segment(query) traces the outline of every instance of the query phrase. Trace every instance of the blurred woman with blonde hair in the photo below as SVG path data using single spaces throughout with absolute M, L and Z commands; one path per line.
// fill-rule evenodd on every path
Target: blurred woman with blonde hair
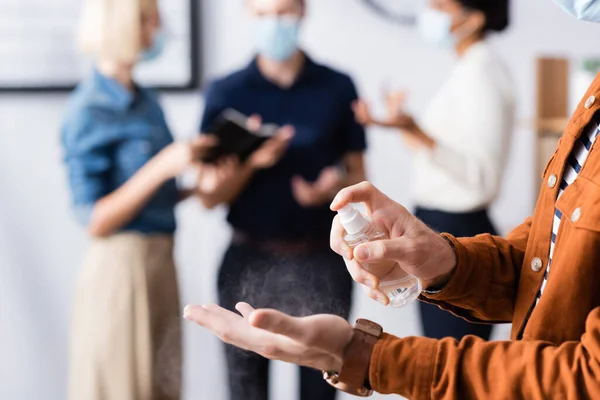
M 72 400 L 143 400 L 180 399 L 181 351 L 180 310 L 175 266 L 173 260 L 173 235 L 176 227 L 174 208 L 179 201 L 194 193 L 177 189 L 175 177 L 194 164 L 212 144 L 212 138 L 199 138 L 189 142 L 174 143 L 161 108 L 153 93 L 137 85 L 132 78 L 136 63 L 157 58 L 165 44 L 156 0 L 85 0 L 81 23 L 80 46 L 94 61 L 95 69 L 76 89 L 70 99 L 62 130 L 62 138 L 75 214 L 92 238 L 76 290 L 72 321 L 69 395 Z

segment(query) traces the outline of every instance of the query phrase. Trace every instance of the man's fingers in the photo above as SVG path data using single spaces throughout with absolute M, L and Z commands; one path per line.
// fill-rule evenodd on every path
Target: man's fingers
M 353 111 L 358 112 L 368 109 L 368 102 L 363 99 L 359 99 L 355 101 L 354 101 L 351 106 L 353 110 Z
M 254 132 L 259 131 L 262 125 L 262 120 L 261 116 L 257 114 L 254 114 L 249 117 L 248 118 L 246 122 L 246 128 L 250 131 Z
M 340 221 L 339 215 L 336 215 L 333 221 L 330 236 L 330 245 L 332 250 L 343 257 L 347 260 L 353 260 L 353 254 L 352 250 L 346 243 L 343 239 L 345 231 Z
M 381 290 L 375 289 L 369 289 L 368 292 L 369 297 L 376 301 L 385 306 L 389 305 L 390 301 L 387 295 L 382 292 Z
M 184 308 L 184 318 L 200 325 L 218 335 L 221 339 L 230 343 L 232 340 L 232 326 L 234 321 L 242 317 L 213 304 L 204 306 L 194 305 L 189 305 Z
M 216 135 L 212 134 L 201 134 L 199 135 L 194 137 L 194 140 L 200 145 L 213 145 L 219 142 L 219 138 Z
M 295 134 L 295 129 L 293 126 L 289 125 L 285 125 L 277 131 L 276 135 L 273 137 L 278 140 L 286 143 L 292 139 Z
M 375 288 L 379 287 L 380 283 L 379 279 L 376 276 L 364 269 L 362 265 L 356 260 L 351 260 L 349 261 L 345 260 L 346 267 L 352 278 L 356 282 L 371 288 Z
M 210 312 L 223 318 L 229 318 L 238 319 L 239 315 L 220 306 L 215 304 L 208 304 L 203 306 L 203 309 L 204 308 Z
M 315 187 L 324 192 L 329 192 L 337 187 L 340 183 L 342 177 L 340 171 L 335 167 L 330 167 L 325 169 L 321 172 L 314 185 Z
M 228 156 L 224 157 L 219 161 L 219 165 L 229 166 L 231 165 L 235 165 L 239 163 L 239 159 L 238 156 L 234 155 L 232 156 Z
M 201 306 L 197 305 L 189 305 L 184 308 L 183 317 L 188 320 L 196 323 L 204 327 L 207 322 L 210 312 Z
M 250 305 L 249 304 L 244 302 L 239 302 L 235 307 L 238 312 L 245 318 L 248 318 L 250 315 L 254 310 L 254 308 Z
M 351 203 L 365 203 L 368 208 L 372 209 L 374 205 L 374 199 L 382 193 L 374 186 L 370 183 L 365 181 L 365 182 L 360 183 L 341 190 L 336 196 L 331 204 L 332 211 L 337 211 Z
M 249 319 L 250 325 L 273 333 L 288 337 L 289 338 L 301 342 L 305 339 L 307 333 L 301 319 L 292 317 L 277 310 L 261 309 L 253 312 Z
M 239 158 L 236 156 L 230 156 L 222 159 L 219 163 L 218 167 L 219 167 L 217 172 L 219 176 L 226 176 L 237 169 L 239 167 L 240 161 L 239 163 Z
M 301 177 L 297 176 L 292 178 L 292 191 L 295 198 L 297 202 L 301 205 L 306 207 L 311 205 L 311 202 L 314 196 L 314 190 L 313 186 Z
M 278 153 L 285 150 L 289 144 L 294 135 L 294 129 L 291 127 L 288 128 L 281 128 L 276 135 L 268 140 L 263 144 L 262 149 L 266 149 L 269 153 L 270 152 Z
M 193 305 L 187 306 L 184 310 L 184 318 L 188 320 L 196 323 L 212 332 L 225 342 L 247 350 L 252 350 L 261 346 L 268 339 L 258 331 L 254 329 L 239 315 L 213 304 L 202 306 Z
M 352 104 L 352 110 L 354 114 L 355 120 L 358 124 L 364 125 L 368 124 L 369 114 L 368 115 L 369 112 L 365 105 L 365 104 L 360 101 L 357 101 Z
M 191 145 L 192 156 L 193 160 L 200 158 L 208 154 L 218 143 L 218 138 L 212 135 L 203 135 L 193 138 L 190 143 Z
M 380 263 L 388 261 L 394 261 L 399 262 L 406 259 L 411 251 L 411 247 L 405 239 L 401 238 L 392 239 L 376 241 L 362 244 L 358 246 L 354 249 L 354 257 L 362 263 Z
M 294 176 L 292 179 L 292 185 L 298 188 L 303 189 L 311 188 L 313 186 L 301 176 Z

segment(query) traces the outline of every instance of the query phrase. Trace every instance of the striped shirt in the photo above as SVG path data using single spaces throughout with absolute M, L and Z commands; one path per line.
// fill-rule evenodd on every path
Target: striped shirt
M 564 193 L 565 189 L 575 181 L 587 158 L 593 144 L 599 133 L 600 129 L 596 116 L 590 124 L 585 129 L 581 136 L 577 141 L 568 159 L 560 186 L 557 199 Z M 536 305 L 537 305 L 546 287 L 554 253 L 555 244 L 561 221 L 563 214 L 556 208 L 554 214 L 554 218 L 552 230 L 551 243 L 548 263 L 540 289 L 537 294 Z

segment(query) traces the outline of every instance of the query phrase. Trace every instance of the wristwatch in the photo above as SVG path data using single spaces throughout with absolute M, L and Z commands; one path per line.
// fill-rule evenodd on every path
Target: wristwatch
M 371 321 L 363 319 L 358 319 L 355 325 L 353 336 L 345 351 L 343 364 L 340 373 L 327 371 L 323 372 L 324 379 L 332 386 L 341 391 L 360 397 L 367 397 L 372 395 L 373 391 L 365 385 L 368 380 L 369 367 L 373 350 L 383 331 L 381 326 Z

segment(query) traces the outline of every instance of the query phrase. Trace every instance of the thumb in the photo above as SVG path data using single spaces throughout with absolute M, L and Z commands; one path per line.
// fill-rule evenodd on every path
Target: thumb
M 277 131 L 277 133 L 274 138 L 279 141 L 286 142 L 292 139 L 295 134 L 295 129 L 293 126 L 289 125 L 285 125 Z
M 257 114 L 253 114 L 247 119 L 246 124 L 247 129 L 253 132 L 259 131 L 262 125 L 262 117 Z
M 252 306 L 247 303 L 243 302 L 238 302 L 235 307 L 238 312 L 245 318 L 247 318 L 251 315 L 254 310 Z
M 305 189 L 312 185 L 303 177 L 299 175 L 295 175 L 292 179 L 292 184 L 298 189 Z
M 272 333 L 281 335 L 300 342 L 305 338 L 306 334 L 304 331 L 301 319 L 292 317 L 277 310 L 265 309 L 261 309 L 253 312 L 249 318 L 250 325 L 268 331 Z
M 192 145 L 200 147 L 204 147 L 213 146 L 217 144 L 219 139 L 215 136 L 211 134 L 202 134 L 195 137 L 191 140 Z
M 405 258 L 407 252 L 410 248 L 406 240 L 402 238 L 398 238 L 396 239 L 392 239 L 376 241 L 362 244 L 356 247 L 354 251 L 354 255 L 357 260 L 362 263 L 376 263 L 390 261 L 399 261 Z

